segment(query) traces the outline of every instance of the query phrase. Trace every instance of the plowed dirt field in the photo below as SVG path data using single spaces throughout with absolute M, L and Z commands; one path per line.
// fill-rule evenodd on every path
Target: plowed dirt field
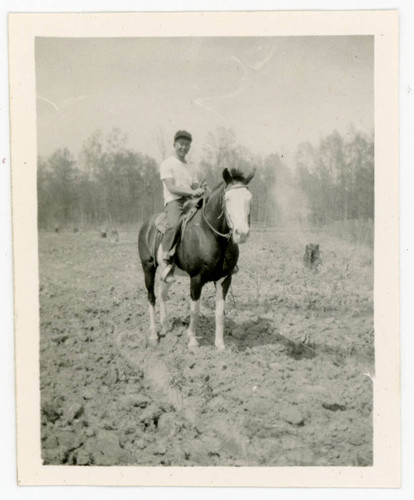
M 319 233 L 295 233 L 290 230 L 253 230 L 250 239 L 241 247 L 240 270 L 235 277 L 226 303 L 225 339 L 227 350 L 219 353 L 214 347 L 214 288 L 211 283 L 203 290 L 199 338 L 200 348 L 195 352 L 188 351 L 185 331 L 189 316 L 189 284 L 183 278 L 170 289 L 169 311 L 172 329 L 155 349 L 146 345 L 149 324 L 143 275 L 138 258 L 136 244 L 138 228 L 120 232 L 120 242 L 100 239 L 98 232 L 69 233 L 39 233 L 40 286 L 40 366 L 42 458 L 45 464 L 106 465 L 300 466 L 370 466 L 373 460 L 372 377 L 374 373 L 373 286 L 373 248 L 355 245 Z M 302 264 L 303 247 L 309 242 L 320 243 L 322 262 L 319 272 L 308 271 Z

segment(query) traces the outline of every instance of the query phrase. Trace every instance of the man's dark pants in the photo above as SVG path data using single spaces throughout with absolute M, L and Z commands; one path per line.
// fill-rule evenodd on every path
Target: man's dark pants
M 165 211 L 167 215 L 167 228 L 162 240 L 163 260 L 170 260 L 175 251 L 175 248 L 180 230 L 183 211 L 183 206 L 187 198 L 183 197 L 182 198 L 168 202 L 165 207 Z

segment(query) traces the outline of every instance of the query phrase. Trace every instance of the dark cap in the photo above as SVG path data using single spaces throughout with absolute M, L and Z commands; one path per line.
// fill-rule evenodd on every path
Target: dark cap
M 192 141 L 192 137 L 190 133 L 184 130 L 178 130 L 175 135 L 174 138 L 174 142 L 180 138 L 184 138 L 190 141 Z

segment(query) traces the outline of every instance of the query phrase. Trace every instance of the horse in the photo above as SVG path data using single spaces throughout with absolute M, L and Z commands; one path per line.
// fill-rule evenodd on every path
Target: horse
M 248 188 L 248 184 L 254 175 L 254 171 L 247 174 L 237 170 L 224 168 L 223 173 L 223 181 L 215 187 L 209 195 L 203 198 L 202 206 L 187 223 L 174 255 L 174 275 L 186 275 L 190 277 L 190 293 L 191 299 L 190 320 L 187 332 L 189 349 L 195 349 L 199 346 L 196 336 L 202 288 L 207 283 L 213 281 L 216 289 L 215 330 L 215 345 L 218 350 L 224 350 L 224 309 L 226 296 L 229 289 L 239 256 L 239 244 L 245 243 L 250 231 L 250 207 L 252 196 Z M 162 261 L 161 236 L 155 225 L 155 216 L 141 226 L 138 237 L 138 250 L 145 278 L 150 322 L 150 332 L 148 343 L 155 347 L 159 341 L 155 323 L 155 276 L 157 267 Z M 166 304 L 170 284 L 161 281 L 159 291 L 161 330 L 161 337 L 168 332 L 168 325 Z

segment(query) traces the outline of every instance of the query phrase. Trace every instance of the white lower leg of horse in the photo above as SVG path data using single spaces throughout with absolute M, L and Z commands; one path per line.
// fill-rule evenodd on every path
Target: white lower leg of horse
M 167 318 L 167 310 L 166 303 L 168 299 L 168 292 L 171 284 L 169 283 L 161 282 L 159 286 L 159 293 L 160 315 L 160 321 L 162 326 L 163 334 L 164 332 L 165 334 L 168 329 Z
M 198 322 L 200 307 L 200 301 L 198 300 L 195 301 L 191 300 L 190 321 L 189 328 L 188 326 L 187 334 L 189 338 L 189 347 L 194 347 L 198 346 L 198 342 L 196 338 L 196 333 Z
M 157 344 L 158 342 L 158 337 L 156 329 L 155 318 L 155 307 L 150 303 L 148 303 L 150 320 L 150 333 L 149 340 L 152 345 Z
M 224 341 L 223 336 L 224 338 L 224 315 L 225 303 L 222 285 L 219 281 L 216 284 L 216 303 L 215 318 L 216 322 L 215 343 L 216 347 L 221 350 L 225 348 Z

